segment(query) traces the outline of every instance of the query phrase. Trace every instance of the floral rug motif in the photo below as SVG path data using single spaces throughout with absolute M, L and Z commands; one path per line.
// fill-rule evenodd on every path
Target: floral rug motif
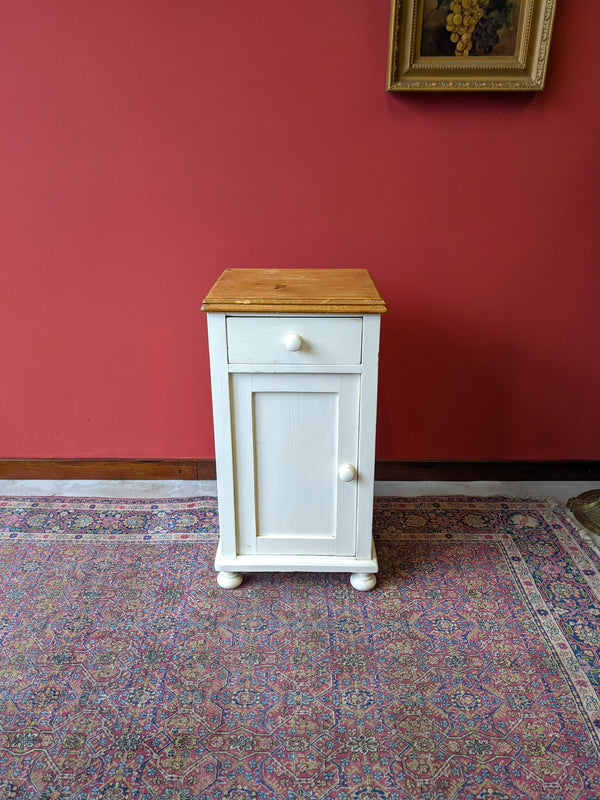
M 217 542 L 218 518 L 215 498 L 140 500 L 0 497 L 0 800 L 599 800 L 600 791 L 600 558 L 562 510 L 542 501 L 495 498 L 388 498 L 375 501 L 374 524 L 380 570 L 373 592 L 355 592 L 344 574 L 258 574 L 245 577 L 242 587 L 228 592 L 217 587 L 212 564 Z

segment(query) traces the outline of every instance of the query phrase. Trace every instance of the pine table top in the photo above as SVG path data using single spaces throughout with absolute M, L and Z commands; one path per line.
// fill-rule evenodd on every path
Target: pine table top
M 386 312 L 385 304 L 367 270 L 363 269 L 225 269 L 203 301 L 202 310 L 206 312 L 316 313 L 363 314 L 372 313 L 381 314 Z

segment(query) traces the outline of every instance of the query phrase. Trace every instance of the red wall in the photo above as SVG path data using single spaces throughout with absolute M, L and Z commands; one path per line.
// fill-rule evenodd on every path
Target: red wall
M 223 266 L 368 266 L 389 306 L 382 330 L 378 458 L 407 459 L 600 459 L 600 274 L 598 257 L 600 74 L 597 43 L 600 3 L 578 0 L 559 1 L 545 93 L 534 95 L 391 95 L 384 92 L 389 0 L 306 0 L 302 3 L 188 0 L 21 0 L 1 5 L 0 44 L 0 375 L 0 457 L 210 457 L 213 453 L 205 323 L 199 304 Z

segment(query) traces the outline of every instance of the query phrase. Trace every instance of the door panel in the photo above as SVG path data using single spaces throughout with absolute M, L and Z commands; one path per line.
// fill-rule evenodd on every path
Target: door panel
M 331 467 L 337 455 L 338 396 L 331 392 L 262 392 L 253 393 L 254 412 L 256 489 L 257 507 L 257 531 L 260 536 L 279 535 L 308 537 L 318 535 L 335 537 L 335 474 Z
M 358 453 L 358 412 L 360 375 L 288 374 L 241 374 L 231 374 L 236 462 L 238 553 L 243 554 L 300 554 L 355 555 L 357 481 L 342 482 L 338 477 L 339 464 L 346 463 L 356 465 Z

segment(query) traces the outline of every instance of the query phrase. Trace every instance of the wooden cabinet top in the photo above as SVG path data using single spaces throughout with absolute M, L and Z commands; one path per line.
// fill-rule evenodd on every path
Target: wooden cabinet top
M 208 312 L 289 313 L 331 313 L 348 314 L 385 313 L 386 307 L 368 271 L 363 269 L 226 269 L 217 280 L 203 301 L 202 310 Z

